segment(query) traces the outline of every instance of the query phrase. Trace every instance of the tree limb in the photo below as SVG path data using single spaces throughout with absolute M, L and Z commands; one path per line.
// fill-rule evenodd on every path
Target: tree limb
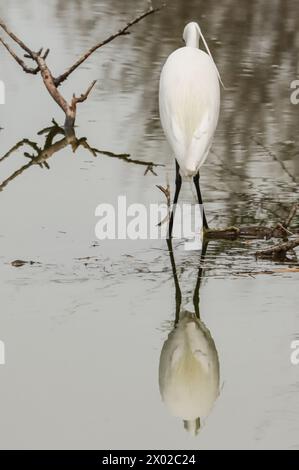
M 35 60 L 35 53 L 22 41 L 13 33 L 12 33 L 0 17 L 0 27 L 10 36 L 12 40 L 18 44 L 31 58 Z
M 67 102 L 63 97 L 58 91 L 56 86 L 55 85 L 53 77 L 46 63 L 44 58 L 38 55 L 35 59 L 39 67 L 39 69 L 45 85 L 49 93 L 56 102 L 61 108 L 64 112 L 66 114 L 67 114 L 69 106 Z
M 284 260 L 286 256 L 286 253 L 291 250 L 298 246 L 299 246 L 299 238 L 296 238 L 296 239 L 288 241 L 283 243 L 277 244 L 268 248 L 256 252 L 256 257 L 259 258 L 268 258 Z
M 88 88 L 85 93 L 80 95 L 80 97 L 76 97 L 74 93 L 73 96 L 71 104 L 71 107 L 76 108 L 76 104 L 79 103 L 83 102 L 87 99 L 89 94 L 94 86 L 96 84 L 97 80 L 94 80 Z
M 23 60 L 16 55 L 16 54 L 4 40 L 0 37 L 0 41 L 4 46 L 10 54 L 15 60 L 22 68 L 26 73 L 35 74 L 37 74 L 39 71 L 39 67 L 34 68 L 30 67 L 27 66 Z
M 163 7 L 155 8 L 150 7 L 146 12 L 144 12 L 134 19 L 127 23 L 125 27 L 121 28 L 120 30 L 106 38 L 106 39 L 100 42 L 93 46 L 83 54 L 79 58 L 75 63 L 71 66 L 62 74 L 53 80 L 55 84 L 58 88 L 64 80 L 65 81 L 71 73 L 75 70 L 94 52 L 101 47 L 105 45 L 113 40 L 117 37 L 126 33 L 128 29 L 146 17 L 160 10 Z
M 154 9 L 151 5 L 150 8 L 129 22 L 121 29 L 104 40 L 98 43 L 86 52 L 70 67 L 63 74 L 56 78 L 54 78 L 46 62 L 46 59 L 49 53 L 49 48 L 43 54 L 43 47 L 37 52 L 33 51 L 13 33 L 9 29 L 5 23 L 0 18 L 0 26 L 14 42 L 18 44 L 20 48 L 25 51 L 24 57 L 35 61 L 37 68 L 28 67 L 25 63 L 11 48 L 1 37 L 0 41 L 14 59 L 22 68 L 27 73 L 36 74 L 40 72 L 45 86 L 51 96 L 65 114 L 65 123 L 64 125 L 66 129 L 72 129 L 75 123 L 77 103 L 81 103 L 85 101 L 97 81 L 93 81 L 86 92 L 77 97 L 74 93 L 70 104 L 68 103 L 58 90 L 59 85 L 91 55 L 95 51 L 99 48 L 110 42 L 118 36 L 125 34 L 129 28 L 140 21 L 144 18 L 160 10 L 162 7 Z

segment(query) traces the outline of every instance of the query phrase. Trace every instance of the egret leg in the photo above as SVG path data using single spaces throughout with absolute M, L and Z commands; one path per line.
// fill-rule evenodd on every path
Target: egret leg
M 201 194 L 199 182 L 199 171 L 193 179 L 197 194 L 198 202 L 200 206 L 201 207 L 202 207 L 203 226 L 206 229 L 210 228 L 208 226 L 208 225 L 205 214 L 204 207 Z
M 168 238 L 172 238 L 173 223 L 174 217 L 175 207 L 177 203 L 182 183 L 182 178 L 180 174 L 179 167 L 179 166 L 176 160 L 176 170 L 175 189 L 175 193 L 173 203 L 173 205 L 170 217 L 169 225 Z

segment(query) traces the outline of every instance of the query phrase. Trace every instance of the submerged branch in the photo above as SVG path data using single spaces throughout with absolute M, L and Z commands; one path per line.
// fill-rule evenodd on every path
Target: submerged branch
M 235 240 L 239 238 L 264 239 L 277 238 L 281 238 L 285 241 L 266 248 L 255 253 L 256 258 L 279 260 L 282 261 L 286 259 L 287 252 L 292 250 L 299 245 L 299 237 L 288 241 L 288 236 L 294 234 L 288 230 L 288 229 L 292 221 L 296 214 L 298 208 L 298 204 L 294 203 L 291 208 L 288 215 L 284 221 L 276 224 L 273 228 L 262 226 L 230 227 L 223 229 L 209 229 L 204 231 L 204 235 L 209 239 L 219 240 L 220 239 Z
M 259 239 L 264 239 L 268 240 L 272 238 L 283 238 L 291 234 L 281 224 L 277 224 L 277 227 L 271 228 L 264 226 L 247 226 L 237 227 L 233 226 L 221 229 L 210 229 L 205 230 L 205 236 L 209 239 L 222 239 L 235 240 L 240 238 Z
M 271 258 L 277 260 L 285 260 L 287 252 L 294 249 L 295 247 L 299 246 L 299 238 L 296 238 L 296 239 L 281 243 L 256 252 L 256 257 L 258 258 L 262 258 L 266 259 Z
M 256 225 L 250 226 L 237 227 L 233 226 L 221 229 L 208 229 L 204 231 L 205 236 L 209 239 L 225 239 L 234 240 L 240 238 L 262 239 L 281 238 L 285 238 L 292 233 L 288 229 L 292 221 L 296 214 L 298 208 L 298 204 L 294 203 L 291 208 L 285 220 L 277 223 L 274 227 L 260 226 Z

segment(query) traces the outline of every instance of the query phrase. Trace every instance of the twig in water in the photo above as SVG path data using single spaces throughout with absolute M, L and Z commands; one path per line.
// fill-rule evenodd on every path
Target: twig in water
M 299 246 L 299 238 L 296 238 L 296 239 L 281 243 L 256 252 L 256 257 L 259 258 L 270 258 L 280 260 L 284 260 L 286 257 L 287 252 L 294 249 L 295 247 Z
M 168 208 L 167 214 L 164 218 L 164 219 L 160 221 L 157 225 L 160 226 L 166 222 L 170 217 L 171 200 L 170 187 L 168 180 L 166 188 L 160 185 L 156 185 L 157 188 L 165 195 L 167 203 L 167 210 Z

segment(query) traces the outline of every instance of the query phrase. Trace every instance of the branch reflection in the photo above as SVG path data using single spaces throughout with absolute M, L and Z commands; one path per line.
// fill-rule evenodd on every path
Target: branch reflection
M 26 146 L 33 150 L 33 154 L 26 151 L 22 154 L 30 161 L 15 171 L 0 184 L 0 192 L 13 180 L 34 165 L 38 165 L 42 168 L 51 169 L 47 161 L 56 153 L 69 146 L 71 147 L 73 153 L 75 153 L 79 147 L 82 147 L 92 154 L 93 157 L 97 157 L 99 154 L 119 159 L 127 163 L 131 163 L 145 167 L 144 175 L 150 172 L 156 175 L 154 168 L 165 165 L 155 163 L 151 161 L 145 161 L 131 158 L 130 154 L 124 153 L 119 154 L 103 150 L 90 146 L 86 137 L 77 138 L 75 129 L 66 129 L 60 126 L 52 119 L 52 126 L 43 129 L 36 134 L 40 136 L 45 135 L 45 141 L 43 147 L 40 147 L 37 142 L 25 138 L 18 142 L 5 154 L 0 159 L 0 164 L 14 154 L 18 150 Z M 63 136 L 59 140 L 53 141 L 58 136 Z

